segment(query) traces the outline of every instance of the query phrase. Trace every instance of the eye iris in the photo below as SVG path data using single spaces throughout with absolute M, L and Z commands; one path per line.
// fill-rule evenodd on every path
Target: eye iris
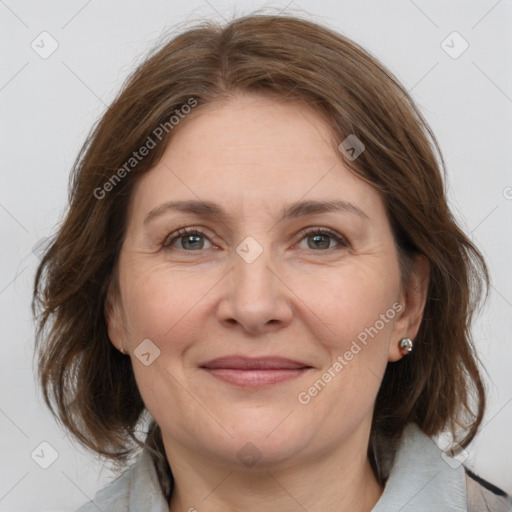
M 181 238 L 183 247 L 186 249 L 193 249 L 202 248 L 204 244 L 204 240 L 203 240 L 201 235 L 194 234 L 190 234 L 185 236 Z
M 308 242 L 308 246 L 313 249 L 324 248 L 324 249 L 329 248 L 330 242 L 329 236 L 324 234 L 314 234 L 316 235 L 311 235 L 307 238 L 310 240 L 314 240 L 313 245 Z
M 318 233 L 307 235 L 308 243 L 308 247 L 315 250 L 320 249 L 330 249 L 332 235 L 326 233 L 318 232 Z M 202 234 L 198 233 L 191 233 L 181 236 L 180 240 L 184 250 L 196 250 L 204 248 L 204 238 Z

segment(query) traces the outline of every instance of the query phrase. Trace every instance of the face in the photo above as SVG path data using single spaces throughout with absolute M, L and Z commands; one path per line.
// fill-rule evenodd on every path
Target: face
M 378 192 L 345 168 L 340 154 L 333 152 L 330 129 L 318 115 L 306 107 L 248 95 L 199 108 L 178 127 L 159 164 L 139 180 L 131 198 L 126 235 L 120 255 L 118 273 L 119 293 L 108 298 L 107 319 L 111 342 L 128 350 L 144 404 L 161 427 L 167 453 L 183 450 L 228 464 L 239 464 L 245 454 L 259 458 L 261 464 L 281 464 L 317 458 L 369 432 L 374 403 L 387 363 L 401 358 L 397 344 L 402 337 L 415 337 L 422 305 L 400 282 L 397 254 L 384 203 Z

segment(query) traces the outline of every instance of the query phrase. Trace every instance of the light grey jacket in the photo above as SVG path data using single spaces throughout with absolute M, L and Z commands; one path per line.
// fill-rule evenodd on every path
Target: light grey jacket
M 396 456 L 382 495 L 371 512 L 512 512 L 512 502 L 510 496 L 501 496 L 493 492 L 466 474 L 464 466 L 459 464 L 457 460 L 446 456 L 433 440 L 421 431 L 415 423 L 409 423 L 406 428 L 398 446 Z M 119 477 L 97 493 L 93 501 L 81 507 L 75 512 L 168 512 L 169 508 L 161 489 L 150 452 L 145 447 L 135 463 Z

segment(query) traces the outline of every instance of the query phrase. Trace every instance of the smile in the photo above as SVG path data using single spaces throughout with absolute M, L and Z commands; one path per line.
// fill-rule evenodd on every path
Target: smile
M 223 381 L 237 386 L 249 388 L 255 388 L 269 386 L 297 378 L 305 373 L 313 367 L 304 363 L 283 358 L 278 358 L 274 357 L 253 359 L 239 356 L 228 357 L 220 358 L 200 364 L 200 367 L 207 371 L 210 375 Z

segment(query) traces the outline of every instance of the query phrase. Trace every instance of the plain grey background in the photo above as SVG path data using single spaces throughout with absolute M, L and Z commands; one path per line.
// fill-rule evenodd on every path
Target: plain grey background
M 512 274 L 509 267 L 512 250 L 512 65 L 512 0 L 451 1 L 401 0 L 347 0 L 274 2 L 198 0 L 178 1 L 90 0 L 70 1 L 0 0 L 0 40 L 2 45 L 0 75 L 1 163 L 0 218 L 2 244 L 0 272 L 0 301 L 2 341 L 0 404 L 0 511 L 71 511 L 89 499 L 114 476 L 82 450 L 78 450 L 46 409 L 35 383 L 32 363 L 34 330 L 29 308 L 34 272 L 39 261 L 35 245 L 52 232 L 66 205 L 69 170 L 88 131 L 112 99 L 135 64 L 179 22 L 205 17 L 220 20 L 268 6 L 271 13 L 309 14 L 311 19 L 336 29 L 362 45 L 383 62 L 406 86 L 430 123 L 440 143 L 447 164 L 449 199 L 455 215 L 487 258 L 492 278 L 491 297 L 473 328 L 478 349 L 488 371 L 489 405 L 481 432 L 469 448 L 466 464 L 490 481 L 512 493 L 512 441 L 509 430 L 512 423 Z M 46 470 L 40 466 L 54 461 Z

